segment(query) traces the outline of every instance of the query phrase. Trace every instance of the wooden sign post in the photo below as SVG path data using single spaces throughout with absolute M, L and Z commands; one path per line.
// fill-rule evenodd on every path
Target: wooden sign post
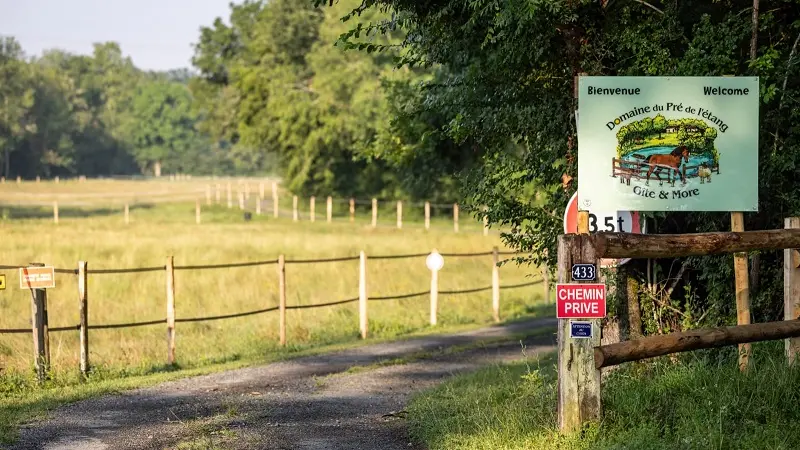
M 47 379 L 50 366 L 49 332 L 46 289 L 55 287 L 54 267 L 45 265 L 41 263 L 32 263 L 26 268 L 20 268 L 20 289 L 30 289 L 32 297 L 32 330 L 35 355 L 35 368 L 38 382 L 42 382 Z
M 558 326 L 558 419 L 559 429 L 563 432 L 573 432 L 579 430 L 584 423 L 600 419 L 602 410 L 600 394 L 601 372 L 594 367 L 594 347 L 600 345 L 601 319 L 596 318 L 573 323 L 572 319 L 560 318 Z M 572 283 L 572 264 L 591 264 L 598 268 L 599 263 L 594 246 L 587 233 L 579 235 L 561 235 L 558 239 L 558 284 Z M 569 298 L 557 285 L 556 301 L 558 310 L 560 304 Z M 582 333 L 579 338 L 572 330 L 574 324 Z
M 800 252 L 796 249 L 786 249 L 784 252 L 784 320 L 795 320 L 800 318 Z M 793 365 L 800 355 L 800 338 L 787 338 L 785 341 L 785 350 L 788 364 Z M 785 229 L 796 229 L 800 228 L 800 217 L 785 218 Z

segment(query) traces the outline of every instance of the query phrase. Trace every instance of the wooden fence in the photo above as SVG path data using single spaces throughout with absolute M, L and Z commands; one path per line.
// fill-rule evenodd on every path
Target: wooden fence
M 39 380 L 45 379 L 50 366 L 49 343 L 49 332 L 78 331 L 80 338 L 80 371 L 85 375 L 89 370 L 89 330 L 166 325 L 167 333 L 167 364 L 173 364 L 176 360 L 175 333 L 178 323 L 220 320 L 275 312 L 279 313 L 279 340 L 281 345 L 286 346 L 286 310 L 317 308 L 358 302 L 360 336 L 365 340 L 369 335 L 368 307 L 369 301 L 386 301 L 429 296 L 431 301 L 430 325 L 436 325 L 438 310 L 437 295 L 455 295 L 490 291 L 491 295 L 487 302 L 494 321 L 500 322 L 500 291 L 544 283 L 545 301 L 550 298 L 548 270 L 542 270 L 542 278 L 530 282 L 504 286 L 500 285 L 499 266 L 501 255 L 515 255 L 515 252 L 500 252 L 496 246 L 492 251 L 473 253 L 440 253 L 444 257 L 492 257 L 491 285 L 476 288 L 446 291 L 439 290 L 435 270 L 431 270 L 432 280 L 430 290 L 386 296 L 370 296 L 366 277 L 368 257 L 363 251 L 357 256 L 317 259 L 300 259 L 288 260 L 281 254 L 276 259 L 222 264 L 198 265 L 175 265 L 173 256 L 167 257 L 165 265 L 152 267 L 105 269 L 89 269 L 87 261 L 79 261 L 76 269 L 56 268 L 55 273 L 76 275 L 78 282 L 78 300 L 77 310 L 79 323 L 69 326 L 49 328 L 47 313 L 47 294 L 45 289 L 32 289 L 32 328 L 0 329 L 0 334 L 22 334 L 33 333 L 35 351 L 34 360 Z M 256 310 L 237 312 L 224 315 L 192 317 L 176 317 L 175 272 L 258 266 L 275 265 L 278 279 L 279 305 Z M 89 298 L 88 275 L 98 276 L 127 274 L 144 272 L 165 272 L 165 288 L 166 318 L 139 322 L 104 324 L 89 324 L 88 319 Z M 358 294 L 350 298 L 307 305 L 287 305 L 286 265 L 301 264 L 349 262 L 359 260 L 359 273 Z M 368 256 L 370 260 L 425 258 L 429 253 L 381 255 Z M 1 265 L 0 269 L 20 269 L 29 266 Z
M 301 213 L 299 196 L 291 195 L 291 210 L 280 208 L 284 204 L 288 204 L 288 199 L 282 199 L 276 182 L 269 183 L 261 181 L 251 186 L 250 181 L 242 181 L 235 183 L 228 181 L 219 183 L 207 184 L 204 190 L 167 195 L 163 192 L 137 193 L 137 197 L 148 197 L 147 203 L 186 202 L 195 201 L 195 223 L 202 224 L 202 206 L 225 205 L 230 209 L 237 208 L 242 211 L 253 213 L 258 216 L 270 214 L 273 218 L 290 218 L 295 222 L 305 220 L 317 222 L 317 198 L 313 196 L 302 201 L 307 202 L 308 208 Z M 373 198 L 367 200 L 354 198 L 344 199 L 328 196 L 325 200 L 325 221 L 329 223 L 335 219 L 339 220 L 344 219 L 352 223 L 356 220 L 357 207 L 369 206 L 371 214 L 371 228 L 379 228 L 379 205 L 394 205 L 395 212 L 392 218 L 393 228 L 402 229 L 404 225 L 404 207 L 406 214 L 411 207 L 422 211 L 424 227 L 428 231 L 431 227 L 432 208 L 436 208 L 451 211 L 453 232 L 460 233 L 460 205 L 456 203 L 448 203 L 414 202 Z M 59 206 L 87 206 L 96 205 L 97 198 L 112 197 L 119 194 L 97 193 L 75 194 L 75 199 L 68 201 L 46 201 L 33 199 L 11 204 L 8 199 L 0 200 L 0 204 L 22 206 L 52 206 L 53 223 L 59 223 Z M 123 213 L 123 222 L 128 225 L 131 220 L 131 205 L 137 203 L 126 200 L 119 207 Z M 334 204 L 347 206 L 347 215 L 343 217 L 334 215 Z M 490 234 L 488 218 L 485 214 L 482 221 L 483 236 Z M 39 198 L 48 194 L 30 194 Z M 267 184 L 271 186 L 267 198 Z M 92 201 L 78 200 L 81 198 L 93 199 Z
M 699 177 L 699 172 L 702 167 L 699 165 L 687 166 L 685 165 L 681 166 L 680 173 L 674 168 L 662 165 L 648 163 L 645 159 L 633 160 L 627 160 L 616 158 L 612 158 L 612 178 L 620 177 L 620 183 L 624 183 L 630 185 L 631 178 L 639 180 L 646 179 L 647 173 L 651 167 L 666 169 L 667 178 L 666 182 L 670 184 L 674 187 L 679 175 L 684 179 Z M 719 165 L 715 164 L 708 167 L 709 174 L 714 173 L 719 174 Z M 706 178 L 701 178 L 701 182 L 705 184 Z M 710 176 L 708 179 L 710 183 Z
M 558 253 L 558 282 L 570 283 L 572 263 L 599 263 L 600 258 L 668 258 L 725 254 L 764 250 L 784 250 L 784 321 L 750 324 L 749 302 L 739 305 L 739 286 L 737 286 L 737 307 L 740 325 L 736 326 L 704 329 L 647 337 L 600 346 L 600 332 L 588 339 L 570 339 L 569 320 L 559 320 L 558 333 L 558 425 L 563 432 L 579 430 L 585 422 L 600 420 L 602 414 L 601 393 L 601 369 L 626 362 L 686 351 L 740 344 L 740 369 L 746 370 L 750 349 L 742 347 L 752 342 L 781 339 L 786 339 L 786 357 L 790 365 L 800 356 L 800 260 L 800 218 L 787 218 L 784 229 L 771 230 L 663 235 L 641 235 L 622 233 L 575 234 L 559 236 Z M 601 319 L 592 319 L 592 328 L 601 329 Z

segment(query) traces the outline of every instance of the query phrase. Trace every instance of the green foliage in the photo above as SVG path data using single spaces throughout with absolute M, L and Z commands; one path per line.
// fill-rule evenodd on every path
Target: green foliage
M 185 85 L 191 76 L 184 70 L 165 73 L 146 73 L 136 68 L 115 43 L 95 44 L 92 56 L 74 55 L 58 50 L 47 51 L 38 59 L 26 59 L 13 37 L 0 40 L 0 145 L 4 149 L 2 175 L 9 176 L 101 175 L 152 172 L 151 167 L 156 161 L 165 163 L 164 169 L 201 173 L 217 172 L 224 165 L 227 155 L 211 148 L 209 142 L 195 127 L 198 118 L 191 106 L 193 100 Z
M 425 85 L 414 105 L 441 117 L 446 124 L 435 130 L 459 143 L 472 142 L 481 149 L 479 163 L 462 177 L 463 193 L 475 213 L 481 205 L 489 205 L 489 223 L 511 225 L 511 231 L 503 235 L 507 242 L 537 262 L 548 258 L 550 267 L 556 267 L 556 236 L 562 232 L 561 214 L 576 187 L 577 171 L 574 77 L 582 72 L 591 75 L 658 75 L 663 76 L 758 75 L 761 83 L 759 154 L 759 212 L 745 215 L 745 229 L 783 228 L 783 218 L 799 213 L 800 135 L 792 124 L 797 121 L 800 84 L 798 57 L 800 9 L 796 3 L 785 2 L 760 12 L 756 58 L 750 59 L 751 15 L 752 2 L 732 0 L 713 2 L 647 3 L 612 0 L 608 2 L 576 2 L 512 0 L 437 0 L 429 2 L 406 0 L 365 0 L 347 16 L 351 31 L 341 35 L 340 40 L 353 43 L 358 32 L 368 30 L 378 33 L 393 26 L 406 32 L 400 48 L 391 50 L 400 53 L 399 67 L 436 67 L 442 75 L 435 85 Z M 649 280 L 653 292 L 668 292 L 680 299 L 684 292 L 691 292 L 692 299 L 671 310 L 665 300 L 655 306 L 669 323 L 680 324 L 686 316 L 696 317 L 699 324 L 725 323 L 733 318 L 733 282 L 729 257 L 688 258 L 675 287 L 664 290 L 683 264 L 668 259 L 656 261 Z M 751 276 L 756 321 L 781 319 L 780 252 L 763 252 L 753 256 Z M 729 230 L 730 218 L 724 213 L 646 214 L 650 233 L 676 233 Z M 682 132 L 681 140 L 718 158 L 711 134 L 692 136 Z M 364 19 L 364 12 L 376 9 L 392 16 L 391 25 Z M 645 261 L 632 261 L 630 266 L 644 275 Z M 660 130 L 665 124 L 658 118 L 651 125 Z

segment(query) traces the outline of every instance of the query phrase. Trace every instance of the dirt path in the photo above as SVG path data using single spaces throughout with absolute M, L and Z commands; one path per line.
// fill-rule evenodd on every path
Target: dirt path
M 451 335 L 431 336 L 404 341 L 371 345 L 339 352 L 168 382 L 152 387 L 75 403 L 55 410 L 49 420 L 23 427 L 19 441 L 12 449 L 152 449 L 175 448 L 198 449 L 344 449 L 377 450 L 421 448 L 409 441 L 402 412 L 410 394 L 433 385 L 454 373 L 471 370 L 490 363 L 523 358 L 520 341 L 480 346 L 481 342 L 526 332 L 533 336 L 524 339 L 526 356 L 552 350 L 556 338 L 544 328 L 555 328 L 555 319 L 538 319 Z M 363 366 L 404 357 L 405 363 L 347 371 L 354 366 Z M 454 346 L 474 346 L 466 351 L 440 351 Z

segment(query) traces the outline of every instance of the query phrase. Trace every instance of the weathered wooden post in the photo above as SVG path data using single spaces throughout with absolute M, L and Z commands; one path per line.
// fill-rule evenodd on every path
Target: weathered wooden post
M 397 227 L 398 229 L 402 229 L 402 201 L 398 200 L 397 203 Z
M 374 229 L 377 225 L 377 213 L 378 215 L 377 206 L 377 200 L 376 198 L 372 198 L 372 226 Z
M 601 318 L 581 322 L 590 324 L 590 337 L 571 337 L 572 320 L 566 319 L 559 319 L 557 339 L 558 343 L 558 422 L 561 432 L 571 432 L 579 430 L 584 423 L 600 419 L 602 410 L 600 392 L 601 384 L 601 372 L 595 368 L 594 357 L 594 347 L 600 345 Z M 593 264 L 596 269 L 599 264 L 592 237 L 585 235 L 561 235 L 558 239 L 558 282 L 566 284 L 572 281 L 572 264 Z M 566 300 L 559 297 L 561 291 L 557 288 L 556 303 Z
M 430 227 L 430 202 L 426 201 L 424 205 L 424 220 L 425 228 L 427 231 Z
M 311 222 L 315 222 L 315 196 L 311 196 L 310 199 L 310 220 Z
M 747 253 L 741 252 L 739 253 L 734 253 L 734 268 L 737 315 L 737 325 L 751 324 L 750 299 Z M 752 348 L 750 343 L 738 345 L 739 355 L 738 365 L 741 371 L 747 370 L 750 364 L 750 357 L 752 353 Z M 744 220 L 742 212 L 731 212 L 731 231 L 738 232 L 744 231 Z
M 57 224 L 59 223 L 59 212 L 58 203 L 59 202 L 55 201 L 53 203 L 53 213 L 54 223 Z
M 492 305 L 493 317 L 495 322 L 500 322 L 500 317 L 499 313 L 500 305 L 500 291 L 499 268 L 499 250 L 497 246 L 494 246 L 492 253 L 493 264 L 492 269 Z
M 784 249 L 784 320 L 792 320 L 800 318 L 800 252 L 796 249 Z M 800 338 L 787 338 L 785 341 L 785 349 L 788 365 L 794 364 L 800 354 Z M 785 219 L 785 229 L 796 229 L 800 228 L 800 217 L 791 217 Z
M 551 296 L 550 274 L 549 267 L 547 264 L 546 259 L 541 268 L 543 280 L 544 296 L 544 300 L 545 304 L 549 303 Z M 544 257 L 547 258 L 548 254 L 547 248 L 544 251 Z
M 285 262 L 285 257 L 282 253 L 278 259 L 279 290 L 279 341 L 281 346 L 286 346 L 286 285 Z
M 199 198 L 198 200 L 197 198 L 196 203 L 195 214 L 196 224 L 200 224 L 201 222 L 201 206 Z
M 298 198 L 295 194 L 293 197 L 293 221 L 297 222 L 299 220 L 298 205 Z
M 167 364 L 171 365 L 175 363 L 175 293 L 174 270 L 174 257 L 168 255 L 166 265 L 166 279 L 167 321 L 167 341 L 168 353 Z
M 326 202 L 326 210 L 327 222 L 330 223 L 332 222 L 332 197 L 328 195 Z
M 361 250 L 360 254 L 359 265 L 359 326 L 362 339 L 366 339 L 368 335 L 368 305 L 367 282 L 367 275 L 366 268 L 367 258 L 365 252 Z
M 277 219 L 279 216 L 279 199 L 276 182 L 272 182 L 272 188 L 273 210 L 273 217 Z
M 129 205 L 127 202 L 124 206 L 124 222 L 126 225 L 130 223 L 129 216 Z
M 352 198 L 350 198 L 349 203 L 350 223 L 354 222 L 355 216 L 355 200 Z
M 458 222 L 459 214 L 459 207 L 457 203 L 453 203 L 453 214 L 454 232 L 458 233 L 459 231 L 459 226 Z
M 88 286 L 87 261 L 78 261 L 78 284 L 80 307 L 80 371 L 83 377 L 88 376 L 89 366 L 89 351 L 88 328 Z
M 31 291 L 32 299 L 32 329 L 35 354 L 35 368 L 38 382 L 42 382 L 47 379 L 50 366 L 49 331 L 46 286 L 54 287 L 54 279 L 51 272 L 49 282 L 45 282 L 41 277 L 44 273 L 39 273 L 38 268 L 46 266 L 42 263 L 29 263 L 30 269 L 20 268 L 20 288 L 28 287 Z
M 228 208 L 232 208 L 233 204 L 232 203 L 232 187 L 230 182 L 228 182 L 227 185 L 227 206 Z

